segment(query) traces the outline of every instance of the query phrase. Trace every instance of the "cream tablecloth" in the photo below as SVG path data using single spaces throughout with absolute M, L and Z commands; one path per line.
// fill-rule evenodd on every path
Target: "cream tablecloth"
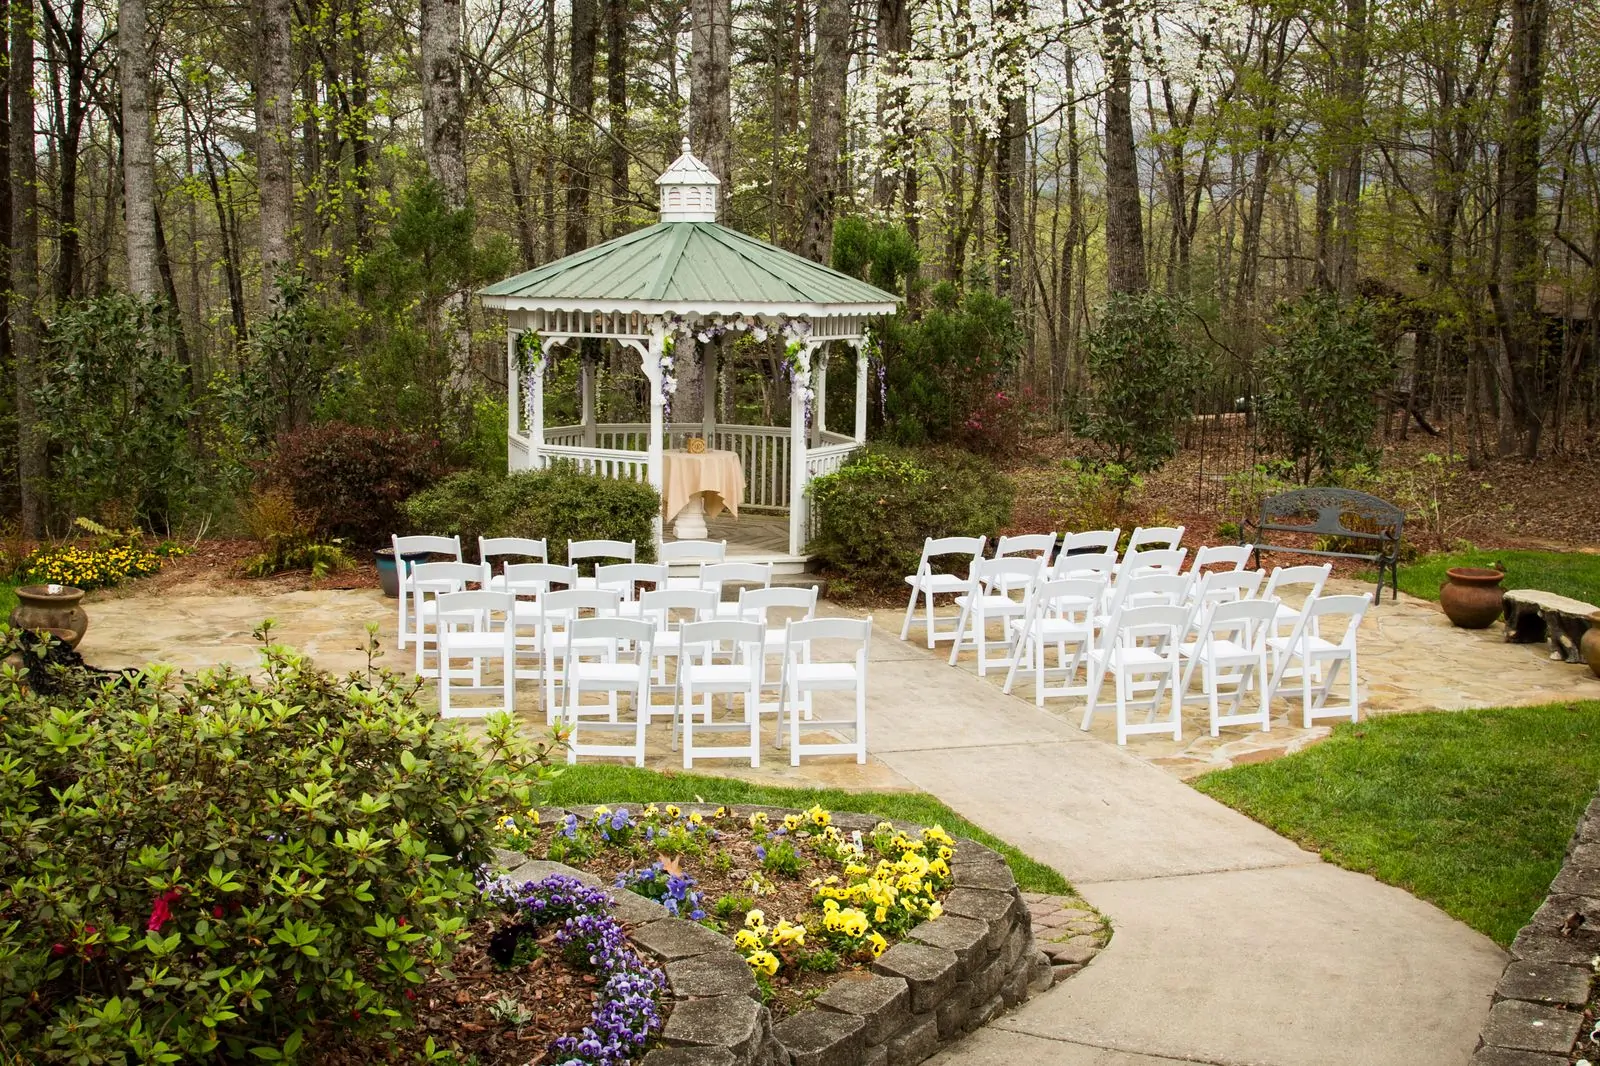
M 696 493 L 705 493 L 705 511 L 708 518 L 715 517 L 726 508 L 736 518 L 744 493 L 744 478 L 740 458 L 734 451 L 712 450 L 697 454 L 676 450 L 663 452 L 663 513 L 668 519 L 676 516 Z

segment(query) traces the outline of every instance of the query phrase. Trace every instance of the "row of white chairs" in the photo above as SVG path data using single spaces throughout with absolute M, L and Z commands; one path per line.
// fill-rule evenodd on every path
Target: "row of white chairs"
M 851 754 L 864 763 L 867 737 L 865 703 L 870 620 L 815 618 L 816 588 L 771 587 L 771 564 L 702 561 L 697 575 L 669 577 L 667 564 L 597 564 L 592 575 L 580 576 L 578 564 L 494 562 L 507 557 L 528 558 L 536 542 L 480 541 L 480 563 L 449 562 L 451 538 L 441 538 L 429 549 L 416 538 L 396 538 L 396 554 L 428 550 L 448 561 L 403 563 L 405 597 L 411 603 L 404 640 L 415 647 L 417 674 L 439 678 L 441 715 L 452 718 L 515 709 L 516 681 L 537 681 L 549 722 L 568 729 L 568 762 L 582 755 L 629 756 L 643 766 L 646 730 L 653 718 L 671 715 L 675 749 L 681 740 L 686 769 L 698 758 L 746 757 L 759 766 L 761 714 L 777 715 L 781 748 L 787 731 L 792 764 L 804 755 Z M 637 557 L 627 541 L 570 543 L 569 560 Z M 854 690 L 853 714 L 822 720 L 813 712 L 813 692 Z M 716 721 L 711 713 L 715 695 L 743 702 L 740 721 Z M 725 556 L 725 544 L 693 541 L 701 555 L 688 555 L 677 541 L 681 561 Z M 498 705 L 464 707 L 459 698 L 499 691 Z M 484 662 L 500 662 L 501 680 L 489 686 L 483 683 Z M 736 744 L 708 744 L 703 737 L 739 733 Z M 770 656 L 781 659 L 777 678 L 768 675 Z M 632 720 L 620 717 L 624 696 L 632 704 Z M 585 694 L 604 694 L 605 704 L 584 703 Z M 741 586 L 734 601 L 722 596 L 727 585 Z M 806 738 L 820 729 L 829 731 L 826 742 Z M 664 691 L 673 698 L 670 707 L 654 702 Z M 826 659 L 817 652 L 817 641 L 826 641 Z M 764 701 L 761 693 L 774 691 L 776 701 Z M 782 612 L 799 616 L 777 624 Z
M 976 651 L 978 673 L 1005 666 L 1009 694 L 1019 673 L 1031 674 L 1038 706 L 1049 696 L 1085 697 L 1084 729 L 1092 723 L 1107 676 L 1114 682 L 1118 743 L 1136 733 L 1168 733 L 1181 740 L 1181 705 L 1189 699 L 1206 700 L 1213 737 L 1223 725 L 1270 725 L 1270 704 L 1287 680 L 1298 677 L 1305 725 L 1322 716 L 1358 717 L 1356 633 L 1371 596 L 1322 596 L 1330 565 L 1279 567 L 1269 573 L 1245 570 L 1250 546 L 1201 547 L 1185 572 L 1186 549 L 1130 550 L 1118 560 L 1113 535 L 1106 546 L 1073 553 L 1018 554 L 1003 538 L 994 558 L 984 558 L 984 538 L 929 539 L 918 574 L 907 578 L 913 589 L 901 638 L 907 638 L 919 598 L 929 605 L 926 627 L 931 648 L 936 640 L 952 640 L 951 665 L 969 644 Z M 953 630 L 936 630 L 930 602 L 935 591 L 955 593 L 961 611 Z M 968 558 L 967 575 L 937 574 L 929 565 L 937 556 L 957 554 Z M 1350 698 L 1343 706 L 1328 703 L 1341 670 L 1346 671 Z M 1142 724 L 1129 721 L 1129 702 L 1148 694 L 1150 711 Z M 1323 622 L 1343 615 L 1347 624 L 1336 640 L 1323 636 Z M 1306 596 L 1299 610 L 1282 601 L 1281 593 L 1299 585 Z M 994 621 L 1004 625 L 1004 639 L 992 642 L 987 631 Z M 1250 690 L 1257 694 L 1256 708 L 1242 709 Z M 1047 665 L 1047 649 L 1055 648 L 1056 666 Z M 1202 692 L 1188 695 L 1197 673 Z M 1000 656 L 989 655 L 994 642 L 1004 650 Z M 1166 715 L 1158 709 L 1163 700 L 1171 701 Z

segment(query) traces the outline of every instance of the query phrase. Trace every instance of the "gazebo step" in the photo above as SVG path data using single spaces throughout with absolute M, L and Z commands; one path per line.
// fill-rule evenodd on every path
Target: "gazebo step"
M 773 569 L 772 586 L 798 587 L 819 586 L 822 595 L 826 595 L 826 583 L 818 574 L 807 571 L 810 564 L 808 557 L 770 554 L 740 554 L 730 551 L 727 561 L 772 563 Z M 673 577 L 695 577 L 699 571 L 699 564 L 691 563 L 674 564 L 669 567 L 669 575 Z M 724 600 L 736 600 L 743 584 L 730 582 L 723 587 Z

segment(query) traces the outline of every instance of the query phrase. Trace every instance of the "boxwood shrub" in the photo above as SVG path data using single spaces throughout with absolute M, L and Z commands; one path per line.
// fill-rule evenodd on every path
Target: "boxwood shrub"
M 356 1030 L 386 1031 L 409 1015 L 428 971 L 447 963 L 478 907 L 475 872 L 491 855 L 491 827 L 507 804 L 527 802 L 544 770 L 545 750 L 518 739 L 507 717 L 476 738 L 417 708 L 414 686 L 382 674 L 335 679 L 284 647 L 267 647 L 261 681 L 225 668 L 187 676 L 157 666 L 111 680 L 80 667 L 47 666 L 51 684 L 30 686 L 12 665 L 0 669 L 0 1036 L 9 1061 L 35 1063 L 288 1062 Z M 0 661 L 17 651 L 22 635 L 0 626 Z
M 612 539 L 636 542 L 639 562 L 654 560 L 653 521 L 660 511 L 660 495 L 647 483 L 618 480 L 582 473 L 572 463 L 558 463 L 547 469 L 500 475 L 468 470 L 450 476 L 434 487 L 412 496 L 406 503 L 406 516 L 416 533 L 462 536 L 464 548 L 475 552 L 477 536 L 523 536 L 547 539 L 551 562 L 565 563 L 567 540 Z
M 960 535 L 994 535 L 1009 522 L 1015 490 L 1012 482 L 986 460 L 966 452 L 949 449 L 917 451 L 874 445 L 856 452 L 839 471 L 816 479 L 809 487 L 816 527 L 810 550 L 828 568 L 864 588 L 886 591 L 904 589 L 903 577 L 916 570 L 925 538 Z

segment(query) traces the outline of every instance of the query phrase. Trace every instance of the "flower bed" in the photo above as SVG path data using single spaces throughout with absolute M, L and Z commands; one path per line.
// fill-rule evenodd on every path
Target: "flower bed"
M 151 551 L 133 542 L 112 545 L 84 546 L 69 544 L 38 547 L 23 560 L 19 573 L 25 583 L 66 585 L 89 591 L 116 586 L 127 580 L 153 575 L 158 572 L 166 558 L 184 554 L 184 548 L 166 542 Z
M 703 923 L 728 935 L 751 969 L 762 998 L 780 1018 L 804 1008 L 842 972 L 862 971 L 912 928 L 943 913 L 940 896 L 951 887 L 949 861 L 956 842 L 937 826 L 907 833 L 885 821 L 846 832 L 833 824 L 833 815 L 819 807 L 773 816 L 759 809 L 739 818 L 724 807 L 688 811 L 673 804 L 650 804 L 641 808 L 595 808 L 585 817 L 565 812 L 554 823 L 533 811 L 500 820 L 506 842 L 535 857 L 564 862 L 597 875 L 610 887 L 624 888 L 661 903 L 669 915 Z

